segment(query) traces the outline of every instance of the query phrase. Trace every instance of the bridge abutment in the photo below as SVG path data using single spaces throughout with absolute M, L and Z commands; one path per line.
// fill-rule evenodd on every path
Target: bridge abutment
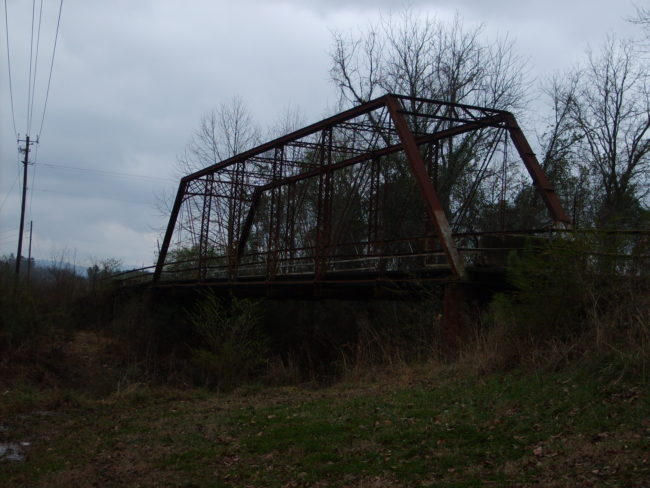
M 443 285 L 440 330 L 441 349 L 443 354 L 450 359 L 456 357 L 461 353 L 463 345 L 472 339 L 471 335 L 479 325 L 481 313 L 488 305 L 494 293 L 494 289 L 488 286 L 474 283 L 460 282 L 453 282 Z

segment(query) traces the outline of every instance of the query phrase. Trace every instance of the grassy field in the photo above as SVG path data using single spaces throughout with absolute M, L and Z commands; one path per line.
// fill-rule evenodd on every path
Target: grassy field
M 154 389 L 134 384 L 104 399 L 88 399 L 71 392 L 41 393 L 23 388 L 0 393 L 1 419 L 0 440 L 26 443 L 26 462 L 0 462 L 0 487 L 66 486 L 293 487 L 528 486 L 559 487 L 591 486 L 650 487 L 650 396 L 645 384 L 587 370 L 539 374 L 519 371 L 480 376 L 470 375 L 431 365 L 401 369 L 371 380 L 342 382 L 330 387 L 247 388 L 221 395 L 195 389 Z

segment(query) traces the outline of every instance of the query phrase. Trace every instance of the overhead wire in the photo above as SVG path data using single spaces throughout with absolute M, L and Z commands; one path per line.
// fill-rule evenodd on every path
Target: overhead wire
M 32 9 L 30 39 L 29 64 L 27 90 L 26 134 L 28 139 L 32 129 L 36 100 L 39 61 L 40 55 L 40 45 L 43 21 L 43 0 L 40 0 L 38 10 L 38 19 L 36 15 L 36 0 L 32 0 Z M 43 129 L 53 74 L 53 68 L 56 55 L 61 20 L 63 0 L 60 0 L 59 5 L 54 39 L 48 77 L 39 129 L 34 142 L 38 142 Z M 17 141 L 19 137 L 17 129 L 13 89 L 13 78 L 11 68 L 11 56 L 7 0 L 4 3 L 7 61 L 11 110 L 13 129 Z M 31 183 L 29 190 L 30 194 L 27 215 L 31 218 L 36 177 L 36 162 L 38 158 L 38 146 L 36 146 L 30 164 L 33 165 Z M 0 210 L 4 207 L 20 178 L 20 170 L 9 190 L 5 195 L 0 206 Z
M 156 176 L 135 174 L 88 168 L 84 168 L 80 167 L 55 163 L 39 163 L 39 165 L 50 168 L 60 170 L 76 171 L 101 174 L 103 175 L 116 177 L 139 178 L 149 180 L 153 180 L 173 182 L 177 182 L 177 179 Z
M 5 246 L 10 244 L 14 242 L 19 234 L 19 228 L 9 229 L 0 232 L 0 245 Z
M 79 166 L 66 165 L 55 163 L 48 163 L 38 162 L 39 166 L 57 170 L 70 171 L 93 174 L 110 177 L 126 178 L 131 179 L 137 178 L 151 181 L 178 182 L 175 179 L 169 178 L 112 171 L 78 167 Z M 110 196 L 85 195 L 78 193 L 73 193 L 35 188 L 32 182 L 32 187 L 33 191 L 58 194 L 74 197 L 81 197 L 96 198 L 134 204 L 147 204 L 150 202 L 139 201 L 117 198 Z
M 17 153 L 16 155 L 17 160 L 16 171 L 16 175 L 13 183 L 10 189 L 5 196 L 5 197 L 0 205 L 0 211 L 1 211 L 5 204 L 8 199 L 8 198 L 19 180 L 21 176 L 21 174 L 19 162 L 19 157 Z
M 0 245 L 5 246 L 12 246 L 12 245 L 16 238 L 16 236 L 7 236 L 9 237 L 1 238 L 0 239 Z
M 35 182 L 36 184 L 36 162 L 38 159 L 38 145 L 35 146 L 33 162 L 31 163 L 32 167 L 32 171 L 31 184 L 28 188 L 29 194 L 29 203 L 27 213 L 29 221 L 32 217 L 32 207 L 34 191 L 36 187 Z
M 62 10 L 63 0 L 60 0 L 55 37 L 54 41 L 49 73 L 45 99 L 40 127 L 38 133 L 39 137 L 42 132 L 49 96 L 50 89 L 53 70 L 54 62 L 56 51 L 59 32 L 61 17 Z
M 4 1 L 5 19 L 6 40 L 7 56 L 8 73 L 9 81 L 9 87 L 11 107 L 12 117 L 14 132 L 18 140 L 18 134 L 16 126 L 15 113 L 13 97 L 12 79 L 11 70 L 10 54 L 8 22 L 8 17 L 7 0 Z
M 92 195 L 78 193 L 74 193 L 55 190 L 39 189 L 34 190 L 39 192 L 55 194 L 77 198 L 85 198 L 93 200 L 105 200 L 141 205 L 150 205 L 152 202 L 144 201 L 140 201 L 118 198 L 111 196 L 101 196 L 96 194 Z
M 20 177 L 20 173 L 17 173 L 16 177 L 11 187 L 7 193 L 6 193 L 5 197 L 0 205 L 0 211 L 1 211 L 5 204 L 9 196 L 13 190 Z
M 40 138 L 43 128 L 51 84 L 54 63 L 59 34 L 63 0 L 60 0 L 53 46 L 47 85 L 40 126 L 37 135 L 37 143 Z M 33 206 L 33 198 L 36 187 L 36 162 L 38 159 L 38 145 L 35 150 L 32 174 L 28 212 L 28 216 L 31 218 Z M 29 116 L 29 129 L 31 132 L 31 127 L 35 97 L 37 73 L 35 65 L 32 89 L 31 110 Z M 37 44 L 35 64 L 37 64 L 40 44 L 40 36 L 42 16 L 43 0 L 40 0 L 39 22 L 38 29 Z
M 37 76 L 38 68 L 38 62 L 40 46 L 41 29 L 42 23 L 43 4 L 43 0 L 40 0 L 38 23 L 36 40 L 36 50 L 34 62 L 34 67 L 33 78 L 28 81 L 31 83 L 31 104 L 29 110 L 28 122 L 29 128 L 28 133 L 32 132 L 31 131 L 31 124 L 33 117 L 33 113 L 35 101 L 36 85 Z
M 0 244 L 6 245 L 16 240 L 16 235 L 11 235 L 13 236 L 1 237 L 0 240 Z M 18 234 L 18 231 L 15 232 Z
M 26 116 L 27 118 L 26 124 L 27 128 L 27 134 L 31 133 L 30 132 L 30 120 L 29 116 L 32 97 L 31 84 L 32 77 L 33 59 L 34 35 L 34 30 L 35 10 L 36 0 L 32 0 L 32 13 L 31 26 L 30 45 L 29 68 L 28 87 L 27 110 Z

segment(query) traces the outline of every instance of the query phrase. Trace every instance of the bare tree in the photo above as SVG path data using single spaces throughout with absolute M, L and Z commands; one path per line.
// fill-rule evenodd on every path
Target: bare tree
M 260 131 L 244 101 L 239 96 L 234 96 L 230 100 L 207 112 L 202 117 L 198 127 L 193 134 L 182 155 L 177 158 L 175 170 L 176 176 L 179 179 L 189 174 L 233 156 L 258 144 L 260 139 Z M 156 196 L 156 207 L 161 216 L 169 216 L 174 198 L 174 193 L 163 192 Z M 188 228 L 192 227 L 193 216 L 187 215 L 182 219 L 181 226 Z M 199 215 L 199 209 L 195 208 L 193 214 Z M 156 229 L 162 233 L 164 229 Z
M 583 164 L 576 150 L 579 144 L 581 137 L 572 116 L 572 104 L 580 83 L 580 74 L 575 71 L 555 75 L 541 84 L 541 90 L 550 104 L 550 115 L 541 121 L 544 131 L 539 138 L 541 165 L 559 196 L 565 209 L 570 210 L 576 225 L 591 221 L 593 217 L 593 204 L 591 183 L 588 177 L 588 167 Z M 535 201 L 529 195 L 524 206 L 535 206 Z
M 600 193 L 600 218 L 602 222 L 623 218 L 642 204 L 648 195 L 650 176 L 650 75 L 646 65 L 639 61 L 637 49 L 632 42 L 609 38 L 599 53 L 589 52 L 586 66 L 578 73 L 579 79 L 574 89 L 566 94 L 564 102 L 568 106 L 572 123 L 579 138 L 576 147 L 578 158 L 588 167 Z
M 273 139 L 290 133 L 297 130 L 306 125 L 305 115 L 302 109 L 296 105 L 289 104 L 284 109 L 274 123 L 267 129 L 268 139 Z
M 190 182 L 186 192 L 189 196 L 182 207 L 177 222 L 175 248 L 170 251 L 173 261 L 186 261 L 186 267 L 195 267 L 199 256 L 215 257 L 233 254 L 243 218 L 243 212 L 247 211 L 246 205 L 242 203 L 250 200 L 256 182 L 246 177 L 243 162 L 239 162 L 222 169 L 217 176 L 210 174 Z M 182 156 L 178 158 L 177 171 L 181 177 L 219 163 L 252 148 L 261 142 L 262 132 L 241 97 L 234 97 L 229 101 L 204 114 L 197 129 L 193 134 Z M 267 137 L 274 138 L 293 131 L 303 125 L 303 115 L 298 106 L 288 106 L 269 129 L 264 131 Z M 260 176 L 268 172 L 263 163 L 257 163 Z M 262 203 L 257 213 L 262 216 L 266 210 Z M 257 236 L 253 235 L 250 240 L 255 241 Z M 166 202 L 172 201 L 167 197 Z
M 235 96 L 202 116 L 198 128 L 193 134 L 182 155 L 177 160 L 176 172 L 179 178 L 225 160 L 257 145 L 260 141 L 261 132 L 244 102 L 240 97 Z M 208 254 L 212 252 L 213 243 L 223 241 L 231 242 L 235 230 L 231 224 L 212 225 L 209 238 L 206 232 L 202 233 L 201 226 L 217 218 L 225 222 L 233 222 L 237 208 L 234 200 L 241 195 L 235 195 L 219 208 L 214 209 L 211 217 L 206 217 L 206 211 L 210 213 L 212 204 L 209 195 L 216 192 L 224 191 L 230 187 L 230 183 L 241 177 L 237 169 L 229 172 L 219 181 L 213 181 L 209 176 L 194 185 L 199 185 L 192 190 L 199 195 L 204 194 L 205 198 L 190 198 L 178 220 L 179 235 L 184 234 L 190 239 L 182 243 L 176 251 L 182 254 L 174 258 L 192 258 L 197 254 L 199 249 Z M 159 198 L 158 208 L 162 214 L 169 215 L 173 198 L 170 194 Z M 226 232 L 229 236 L 220 238 L 214 232 Z M 244 191 L 240 183 L 233 186 L 240 192 Z
M 362 33 L 335 33 L 330 76 L 339 88 L 341 103 L 345 105 L 360 104 L 388 92 L 410 96 L 515 111 L 523 105 L 527 85 L 525 79 L 525 64 L 516 53 L 512 44 L 506 37 L 489 43 L 483 39 L 483 27 L 466 28 L 458 15 L 450 24 L 431 17 L 418 15 L 411 9 L 406 9 L 397 14 L 385 17 Z M 453 220 L 460 211 L 462 201 L 476 193 L 470 180 L 481 173 L 479 169 L 481 162 L 489 153 L 494 134 L 487 131 L 469 134 L 445 141 L 440 146 L 436 163 L 436 180 L 440 198 Z M 447 121 L 421 118 L 411 120 L 414 131 L 443 129 Z M 396 174 L 396 179 L 408 183 L 410 176 L 406 174 Z
M 183 154 L 178 160 L 179 171 L 184 175 L 219 162 L 242 152 L 254 146 L 260 142 L 260 131 L 247 107 L 241 98 L 236 96 L 203 115 L 198 128 L 194 133 Z
M 459 103 L 465 103 L 510 110 L 518 108 L 523 101 L 525 89 L 523 62 L 515 53 L 512 43 L 506 38 L 490 43 L 482 40 L 482 27 L 467 29 L 459 16 L 451 23 L 447 24 L 430 17 L 417 15 L 409 8 L 396 15 L 385 16 L 377 25 L 371 25 L 367 31 L 358 35 L 338 33 L 334 35 L 334 47 L 332 54 L 331 78 L 339 87 L 342 100 L 352 104 L 362 103 L 387 92 Z
M 643 29 L 645 33 L 646 41 L 650 39 L 650 8 L 646 7 L 642 7 L 636 6 L 636 14 L 634 18 L 628 19 L 633 23 L 640 25 Z

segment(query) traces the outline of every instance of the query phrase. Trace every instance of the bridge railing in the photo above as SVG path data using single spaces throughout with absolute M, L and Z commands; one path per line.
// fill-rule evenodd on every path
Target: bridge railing
M 521 255 L 525 251 L 550 250 L 554 253 L 571 253 L 577 257 L 588 257 L 594 265 L 618 274 L 633 276 L 650 274 L 650 230 L 623 230 L 577 229 L 560 231 L 552 229 L 532 229 L 518 232 L 506 231 L 455 234 L 454 239 L 460 244 L 458 249 L 465 263 L 470 269 L 493 268 L 505 269 L 513 253 Z M 400 271 L 400 280 L 450 279 L 449 267 L 441 251 L 434 249 L 417 252 L 350 254 L 333 254 L 324 275 L 316 277 L 317 263 L 313 256 L 305 256 L 278 258 L 276 262 L 276 279 L 287 281 L 306 282 L 337 280 L 343 275 L 361 277 L 365 274 L 373 278 L 389 280 Z M 266 253 L 258 253 L 239 265 L 237 276 L 233 279 L 227 260 L 222 256 L 198 267 L 197 260 L 185 260 L 167 264 L 161 276 L 160 284 L 186 282 L 205 283 L 226 282 L 267 282 L 269 261 Z M 153 266 L 124 271 L 113 275 L 109 278 L 119 286 L 133 286 L 153 283 Z M 399 243 L 408 246 L 422 246 L 428 237 L 412 240 L 395 240 L 384 245 Z M 422 273 L 427 270 L 436 270 L 435 274 Z M 580 241 L 582 245 L 576 247 L 576 241 Z

